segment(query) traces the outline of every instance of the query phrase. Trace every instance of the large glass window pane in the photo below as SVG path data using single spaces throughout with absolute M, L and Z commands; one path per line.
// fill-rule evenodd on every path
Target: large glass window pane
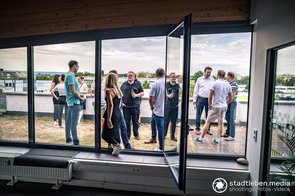
M 245 155 L 245 150 L 247 117 L 248 105 L 249 74 L 250 66 L 250 57 L 251 33 L 228 33 L 226 34 L 216 34 L 194 35 L 192 37 L 191 74 L 190 91 L 189 116 L 190 132 L 188 139 L 188 153 L 239 155 Z M 234 75 L 234 79 L 238 86 L 236 100 L 234 104 L 230 104 L 227 109 L 227 112 L 224 116 L 228 115 L 228 118 L 223 119 L 224 124 L 222 136 L 230 135 L 231 137 L 220 137 L 216 120 L 215 119 L 211 125 L 209 134 L 205 134 L 202 142 L 196 141 L 203 129 L 203 126 L 207 118 L 206 114 L 210 84 L 208 84 L 207 79 L 200 80 L 198 88 L 195 88 L 199 78 L 204 76 L 204 70 L 207 66 L 212 68 L 211 77 L 216 80 L 218 70 L 222 70 L 225 71 L 226 75 L 231 71 Z M 218 138 L 215 141 L 219 141 L 218 145 L 215 143 L 213 138 Z M 231 132 L 227 131 L 230 126 Z M 229 80 L 226 76 L 225 80 Z
M 3 141 L 24 142 L 28 142 L 28 118 L 27 111 L 28 113 L 27 96 L 27 48 L 12 48 L 10 49 L 0 49 L 0 125 L 0 140 Z
M 35 129 L 36 143 L 57 144 L 67 144 L 72 145 L 73 143 L 78 144 L 75 137 L 75 129 L 77 126 L 77 136 L 79 140 L 79 144 L 83 146 L 94 146 L 94 110 L 93 106 L 94 98 L 90 96 L 91 83 L 93 83 L 95 74 L 95 41 L 85 42 L 60 44 L 40 46 L 34 47 L 34 60 L 35 82 Z M 85 105 L 81 104 L 78 109 L 76 105 L 66 106 L 70 104 L 65 99 L 71 99 L 72 96 L 69 97 L 65 90 L 69 68 L 68 64 L 70 60 L 74 60 L 78 62 L 77 73 L 68 78 L 68 84 L 73 84 L 76 92 L 85 98 Z M 69 114 L 68 110 L 71 110 L 71 117 L 68 126 L 66 126 L 66 114 Z M 70 127 L 68 132 L 67 141 L 65 127 Z M 74 98 L 75 101 L 71 102 L 72 104 L 77 103 L 76 98 Z
M 127 124 L 126 128 L 121 128 L 122 144 L 126 149 L 130 147 L 129 142 L 132 147 L 138 150 L 153 150 L 159 148 L 159 142 L 154 143 L 150 143 L 152 133 L 151 132 L 151 124 L 150 124 L 152 113 L 149 104 L 149 92 L 153 83 L 157 80 L 155 73 L 156 69 L 161 68 L 165 69 L 165 37 L 144 37 L 142 38 L 132 38 L 124 39 L 102 40 L 102 69 L 104 72 L 104 79 L 110 71 L 115 70 L 118 72 L 119 80 L 119 88 L 122 89 L 124 99 L 123 101 L 125 105 L 123 108 L 124 118 L 122 123 Z M 142 97 L 132 98 L 132 91 Z M 107 148 L 108 144 L 102 139 L 102 147 Z M 102 117 L 105 110 L 101 109 L 101 115 Z M 132 84 L 135 79 L 136 81 L 135 85 Z M 144 95 L 142 96 L 141 92 L 143 89 Z M 129 80 L 132 85 L 127 84 Z M 134 79 L 134 72 L 136 77 Z
M 277 51 L 276 68 L 275 86 L 274 101 L 273 109 L 272 130 L 272 145 L 271 147 L 272 157 L 290 157 L 294 156 L 295 149 L 294 145 L 295 139 L 295 45 L 288 47 Z

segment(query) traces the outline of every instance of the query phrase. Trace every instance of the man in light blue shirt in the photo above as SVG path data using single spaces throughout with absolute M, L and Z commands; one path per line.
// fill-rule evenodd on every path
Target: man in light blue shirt
M 72 60 L 68 63 L 69 67 L 69 70 L 66 75 L 65 80 L 66 99 L 67 103 L 68 109 L 66 117 L 66 143 L 69 144 L 79 145 L 79 140 L 77 134 L 77 127 L 80 109 L 80 102 L 83 102 L 84 100 L 83 96 L 80 96 L 80 94 L 78 82 L 75 76 L 79 68 L 78 63 L 77 61 Z

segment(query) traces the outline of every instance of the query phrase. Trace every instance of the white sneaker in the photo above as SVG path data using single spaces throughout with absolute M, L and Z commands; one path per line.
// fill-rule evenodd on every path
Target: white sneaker
M 66 145 L 73 145 L 73 141 L 69 141 L 71 142 L 66 142 Z
M 54 126 L 58 126 L 58 121 L 54 121 Z
M 234 139 L 234 138 L 230 136 L 226 138 L 225 137 L 225 141 L 233 141 Z
M 112 155 L 115 156 L 119 154 L 123 149 L 122 148 L 120 144 L 119 146 L 115 146 L 113 149 Z
M 159 149 L 160 148 L 154 148 L 154 151 L 158 151 L 159 152 L 164 151 Z

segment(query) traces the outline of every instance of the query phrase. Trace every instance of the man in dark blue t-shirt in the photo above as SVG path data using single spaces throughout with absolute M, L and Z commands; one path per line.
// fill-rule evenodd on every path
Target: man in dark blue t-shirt
M 122 84 L 121 89 L 121 90 L 123 94 L 123 111 L 125 120 L 127 127 L 127 134 L 129 139 L 130 139 L 131 133 L 131 118 L 132 120 L 134 137 L 138 140 L 140 139 L 138 130 L 139 126 L 139 115 L 140 111 L 141 97 L 145 95 L 144 94 L 141 84 L 137 79 L 135 82 L 135 74 L 133 71 L 129 71 L 127 75 L 127 81 Z

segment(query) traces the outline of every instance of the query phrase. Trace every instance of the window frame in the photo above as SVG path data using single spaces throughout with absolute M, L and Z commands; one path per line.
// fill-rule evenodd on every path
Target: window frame
M 12 38 L 8 38 L 0 39 L 0 49 L 23 47 L 27 47 L 28 97 L 28 119 L 29 127 L 28 131 L 29 135 L 29 139 L 27 143 L 22 142 L 4 141 L 0 141 L 0 146 L 11 146 L 37 148 L 43 148 L 67 150 L 77 150 L 93 152 L 109 152 L 109 150 L 101 148 L 100 125 L 100 121 L 95 121 L 95 135 L 94 133 L 95 144 L 93 147 L 79 146 L 80 147 L 51 144 L 35 144 L 35 126 L 34 97 L 35 95 L 33 85 L 34 87 L 34 46 L 37 46 L 53 44 L 72 43 L 88 41 L 95 41 L 95 85 L 99 88 L 95 88 L 95 119 L 100 119 L 100 78 L 102 51 L 102 41 L 108 39 L 133 38 L 159 36 L 166 36 L 175 25 L 175 24 L 171 25 L 165 25 L 142 27 L 111 29 L 97 30 L 78 32 L 62 33 Z M 252 38 L 253 26 L 248 23 L 248 21 L 236 21 L 232 22 L 221 22 L 199 23 L 192 24 L 191 31 L 192 35 L 227 33 L 238 33 L 247 32 L 251 33 L 251 51 L 252 49 Z M 235 159 L 242 156 L 240 155 L 227 155 L 205 154 L 188 153 L 186 158 L 196 158 L 200 157 L 205 158 L 216 158 Z M 157 155 L 162 156 L 161 152 L 131 150 L 123 152 L 126 154 L 151 155 Z M 246 135 L 248 134 L 248 114 L 247 118 Z M 247 110 L 249 111 L 250 99 L 250 95 L 248 98 L 248 106 Z M 247 138 L 246 136 L 245 156 L 246 156 L 247 144 Z M 251 82 L 251 75 L 249 75 L 249 79 Z M 251 72 L 251 63 L 250 65 L 250 74 Z M 249 94 L 250 90 L 251 86 L 249 86 Z
M 268 181 L 270 173 L 270 166 L 273 162 L 275 164 L 279 163 L 279 164 L 288 159 L 285 157 L 271 157 L 272 135 L 272 124 L 271 126 L 273 110 L 274 102 L 274 98 L 276 81 L 277 59 L 277 55 L 279 50 L 295 45 L 295 41 L 291 41 L 293 42 L 286 43 L 266 50 L 266 66 L 265 83 L 266 81 L 264 92 L 265 97 L 264 102 L 263 116 L 262 123 L 262 138 L 266 139 L 261 140 L 261 155 L 260 160 L 261 158 L 259 173 L 259 178 L 263 181 Z

